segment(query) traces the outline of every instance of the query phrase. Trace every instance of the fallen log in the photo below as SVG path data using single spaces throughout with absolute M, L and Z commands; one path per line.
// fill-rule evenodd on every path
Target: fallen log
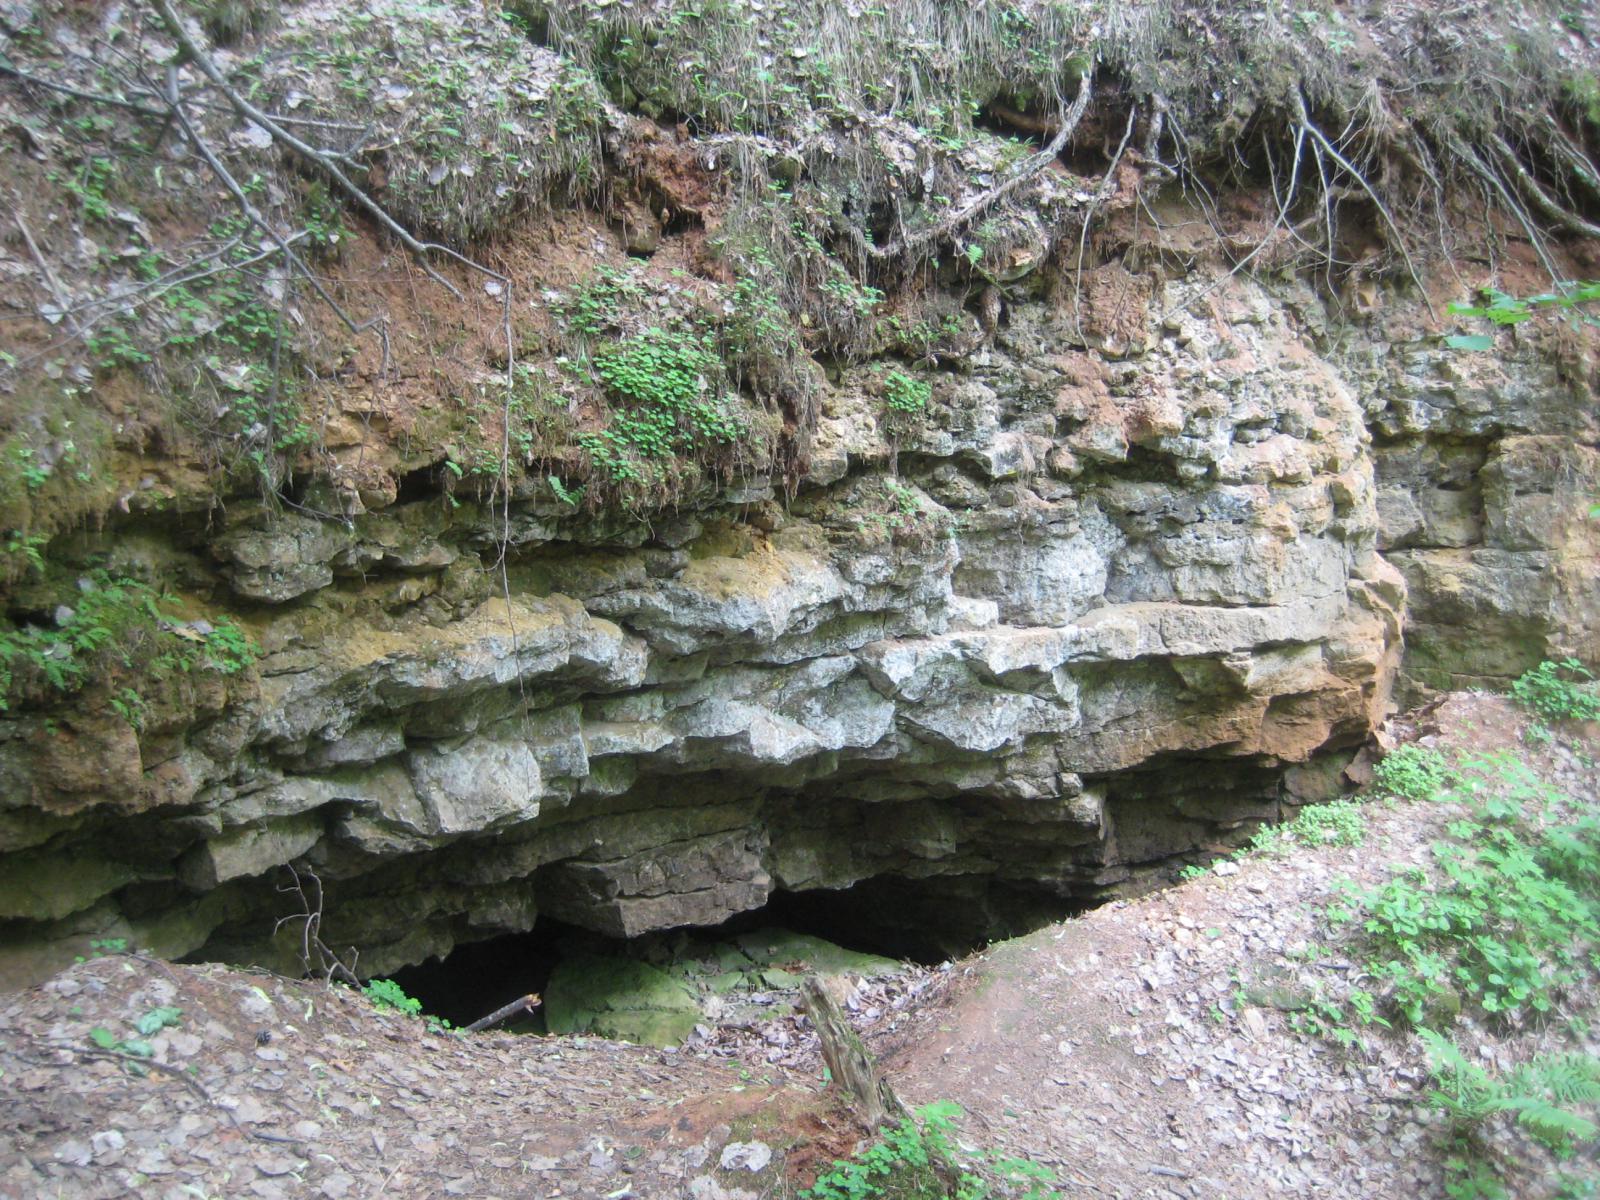
M 541 995 L 534 993 L 530 993 L 511 1002 L 464 1027 L 463 1032 L 472 1033 L 481 1031 L 522 1012 L 532 1010 L 541 1003 Z

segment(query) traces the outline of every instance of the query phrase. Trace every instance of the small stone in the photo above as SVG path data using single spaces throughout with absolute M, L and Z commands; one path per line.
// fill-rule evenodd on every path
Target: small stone
M 251 1097 L 237 1098 L 223 1096 L 218 1101 L 219 1107 L 230 1110 L 239 1122 L 245 1124 L 256 1124 L 266 1122 L 269 1118 L 266 1108 L 258 1101 Z
M 76 1140 L 69 1140 L 58 1147 L 54 1154 L 56 1160 L 70 1166 L 87 1166 L 92 1158 L 93 1152 L 89 1144 Z
M 159 1150 L 150 1150 L 139 1156 L 134 1163 L 134 1168 L 143 1175 L 155 1176 L 170 1174 L 176 1169 L 164 1153 Z
M 684 1163 L 692 1169 L 697 1169 L 704 1165 L 710 1155 L 710 1148 L 702 1143 L 690 1147 L 681 1152 L 680 1156 Z
M 730 1143 L 722 1150 L 719 1161 L 722 1170 L 733 1170 L 742 1168 L 754 1173 L 764 1170 L 772 1160 L 772 1150 L 767 1144 L 757 1141 L 747 1143 L 739 1142 Z

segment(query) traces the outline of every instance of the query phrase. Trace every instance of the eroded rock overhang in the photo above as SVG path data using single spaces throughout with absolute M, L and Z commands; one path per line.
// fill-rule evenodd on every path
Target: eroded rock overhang
M 1185 309 L 1201 281 L 1174 282 L 1153 297 L 1139 346 L 1094 349 L 1096 328 L 1047 303 L 1025 303 L 962 371 L 941 373 L 922 427 L 889 435 L 866 368 L 844 370 L 829 388 L 809 482 L 786 508 L 762 479 L 718 504 L 616 532 L 522 498 L 507 516 L 416 499 L 337 522 L 237 510 L 224 528 L 186 533 L 147 529 L 118 543 L 170 571 L 218 574 L 251 611 L 266 652 L 255 678 L 211 681 L 185 722 L 135 734 L 87 718 L 48 734 L 29 717 L 6 723 L 1 907 L 14 971 L 26 974 L 83 936 L 126 933 L 160 951 L 295 962 L 272 925 L 292 907 L 276 889 L 284 863 L 310 863 L 327 886 L 326 937 L 360 948 L 362 970 L 380 972 L 549 916 L 615 936 L 718 921 L 761 906 L 774 890 L 836 889 L 880 877 L 945 884 L 970 899 L 993 885 L 1089 901 L 1325 791 L 1383 713 L 1397 664 L 1405 585 L 1377 551 L 1376 487 L 1362 408 L 1341 372 L 1310 350 L 1292 305 L 1234 279 Z M 508 542 L 505 572 L 485 569 Z

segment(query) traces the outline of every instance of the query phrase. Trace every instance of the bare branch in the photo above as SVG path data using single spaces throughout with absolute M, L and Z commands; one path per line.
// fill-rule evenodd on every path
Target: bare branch
M 110 1061 L 119 1063 L 126 1067 L 158 1072 L 179 1081 L 200 1099 L 226 1117 L 236 1132 L 246 1139 L 275 1144 L 304 1145 L 304 1140 L 253 1129 L 242 1122 L 232 1108 L 220 1103 L 189 1069 L 161 1061 L 151 1056 L 131 1054 L 123 1050 L 68 1044 L 58 1044 L 48 1048 L 57 1053 L 67 1053 L 81 1059 Z M 33 1065 L 58 1069 L 69 1068 L 73 1063 L 46 1057 L 33 1057 L 19 1052 L 18 1057 Z
M 196 67 L 221 93 L 239 114 L 318 167 L 337 183 L 343 191 L 418 258 L 425 272 L 460 299 L 460 290 L 434 271 L 426 260 L 430 253 L 442 254 L 509 287 L 511 283 L 507 277 L 440 243 L 420 241 L 344 173 L 330 155 L 316 149 L 285 129 L 273 117 L 249 102 L 229 83 L 211 58 L 189 34 L 169 0 L 150 0 L 170 32 Z
M 1311 120 L 1303 97 L 1297 89 L 1293 95 L 1295 115 L 1300 126 L 1336 164 L 1352 177 L 1371 200 L 1393 235 L 1395 244 L 1400 251 L 1413 282 L 1431 310 L 1432 306 L 1406 244 L 1407 240 L 1385 204 L 1358 168 L 1354 166 Z
M 123 108 L 148 117 L 159 118 L 165 116 L 165 110 L 146 106 L 124 98 L 86 91 L 26 73 L 0 62 L 0 75 L 15 79 L 28 86 L 35 86 L 99 104 Z
M 1556 202 L 1526 168 L 1514 150 L 1501 135 L 1495 134 L 1492 140 L 1502 167 L 1517 183 L 1520 191 L 1531 201 L 1536 208 L 1563 230 L 1590 238 L 1600 238 L 1600 226 L 1588 221 Z
M 462 1033 L 477 1033 L 522 1012 L 531 1011 L 541 1003 L 541 998 L 536 992 L 522 996 L 464 1027 Z
M 216 87 L 236 112 L 311 163 L 336 182 L 345 193 L 410 250 L 424 271 L 453 295 L 462 299 L 460 290 L 431 267 L 426 259 L 431 252 L 443 255 L 499 284 L 502 313 L 502 331 L 506 343 L 507 367 L 500 478 L 498 484 L 503 490 L 504 535 L 501 546 L 501 568 L 504 575 L 505 548 L 509 541 L 509 424 L 512 393 L 515 382 L 515 340 L 512 325 L 513 284 L 511 278 L 441 243 L 420 241 L 344 173 L 334 155 L 318 150 L 285 129 L 274 117 L 247 101 L 228 81 L 206 51 L 191 37 L 170 0 L 150 0 L 166 26 L 195 67 Z M 355 327 L 285 244 L 283 253 L 300 266 L 318 293 L 354 331 Z M 254 222 L 263 223 L 235 182 L 229 188 Z M 212 153 L 197 139 L 214 170 L 226 173 Z M 179 107 L 179 117 L 190 128 Z M 168 97 L 177 108 L 177 99 Z
M 246 217 L 269 237 L 292 266 L 300 271 L 317 295 L 352 333 L 360 333 L 383 320 L 382 316 L 370 318 L 364 322 L 357 323 L 330 294 L 285 238 L 256 208 L 242 188 L 185 113 L 174 79 L 169 82 L 168 102 L 180 127 L 212 172 L 224 186 Z
M 1082 282 L 1089 230 L 1100 202 L 1112 193 L 1114 178 L 1135 127 L 1137 116 L 1137 107 L 1130 107 L 1126 124 L 1121 140 L 1089 207 L 1083 215 L 1081 224 L 1075 274 L 1074 323 L 1075 330 L 1081 339 L 1084 335 L 1082 320 Z
M 355 958 L 348 965 L 322 941 L 319 930 L 322 918 L 323 894 L 320 879 L 308 866 L 303 873 L 292 864 L 285 864 L 292 878 L 292 884 L 277 886 L 278 892 L 297 896 L 302 912 L 286 915 L 274 924 L 274 935 L 290 922 L 302 922 L 300 958 L 306 977 L 319 973 L 326 982 L 336 978 L 352 986 L 361 986 L 354 970 Z M 315 896 L 307 895 L 306 878 L 313 884 Z M 318 966 L 312 967 L 313 954 L 318 959 Z
M 19 205 L 14 214 L 15 221 L 41 274 L 50 290 L 57 307 L 74 336 L 81 337 L 82 333 L 73 317 L 64 292 L 59 281 L 43 256 L 24 219 Z
M 93 297 L 71 307 L 68 311 L 75 316 L 91 313 L 81 324 L 75 337 L 85 337 L 105 321 L 120 315 L 130 314 L 159 299 L 172 290 L 227 272 L 241 272 L 258 263 L 278 256 L 281 252 L 275 245 L 243 259 L 220 262 L 214 261 L 235 249 L 244 239 L 240 236 L 232 239 L 220 249 L 208 252 L 134 289 L 115 295 Z M 55 352 L 69 339 L 56 339 L 34 353 L 18 359 L 15 367 L 26 366 Z M 307 230 L 299 230 L 284 238 L 290 245 L 297 244 L 310 236 Z M 204 269 L 194 269 L 208 262 L 216 264 Z M 387 345 L 387 332 L 382 335 Z
M 1464 144 L 1458 144 L 1454 148 L 1464 161 L 1468 163 L 1522 227 L 1534 249 L 1552 280 L 1559 280 L 1561 276 L 1548 252 L 1545 236 L 1535 227 L 1525 206 L 1514 196 L 1506 183 L 1495 169 L 1483 161 L 1475 149 Z
M 896 258 L 942 239 L 1011 193 L 1054 161 L 1073 134 L 1087 109 L 1092 94 L 1091 73 L 1086 71 L 1080 78 L 1077 96 L 1063 117 L 1054 137 L 1046 147 L 1016 168 L 1007 178 L 969 201 L 957 211 L 933 227 L 882 246 L 874 245 L 857 233 L 856 248 L 870 259 L 883 260 Z
M 1228 273 L 1193 295 L 1181 301 L 1161 314 L 1158 323 L 1162 322 L 1219 289 L 1237 275 L 1269 245 L 1274 234 L 1287 222 L 1289 213 L 1298 185 L 1307 131 L 1302 127 L 1296 130 L 1294 160 L 1284 196 L 1279 201 L 1279 212 L 1272 225 L 1252 250 L 1232 266 Z

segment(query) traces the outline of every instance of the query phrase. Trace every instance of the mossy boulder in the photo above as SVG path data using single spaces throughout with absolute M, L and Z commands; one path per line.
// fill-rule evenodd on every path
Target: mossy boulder
M 900 971 L 902 964 L 892 959 L 851 951 L 816 937 L 781 929 L 762 929 L 731 940 L 683 945 L 674 958 L 660 967 L 635 959 L 596 953 L 575 954 L 554 969 L 544 993 L 544 1013 L 550 1034 L 593 1034 L 638 1043 L 665 1046 L 683 1042 L 701 1022 L 765 1020 L 790 1014 L 804 974 L 876 976 Z
M 903 964 L 891 958 L 850 950 L 815 936 L 783 929 L 769 928 L 754 931 L 735 939 L 737 945 L 756 965 L 767 969 L 762 972 L 769 980 L 769 986 L 798 986 L 798 976 L 805 973 L 825 975 L 853 974 L 869 978 L 902 970 Z M 772 981 L 783 978 L 793 979 L 791 984 Z
M 552 974 L 544 994 L 544 1010 L 549 1032 L 559 1034 L 589 1033 L 637 1043 L 665 1046 L 682 1042 L 702 1018 L 695 994 L 683 983 L 649 964 L 622 958 L 580 954 L 561 963 Z

